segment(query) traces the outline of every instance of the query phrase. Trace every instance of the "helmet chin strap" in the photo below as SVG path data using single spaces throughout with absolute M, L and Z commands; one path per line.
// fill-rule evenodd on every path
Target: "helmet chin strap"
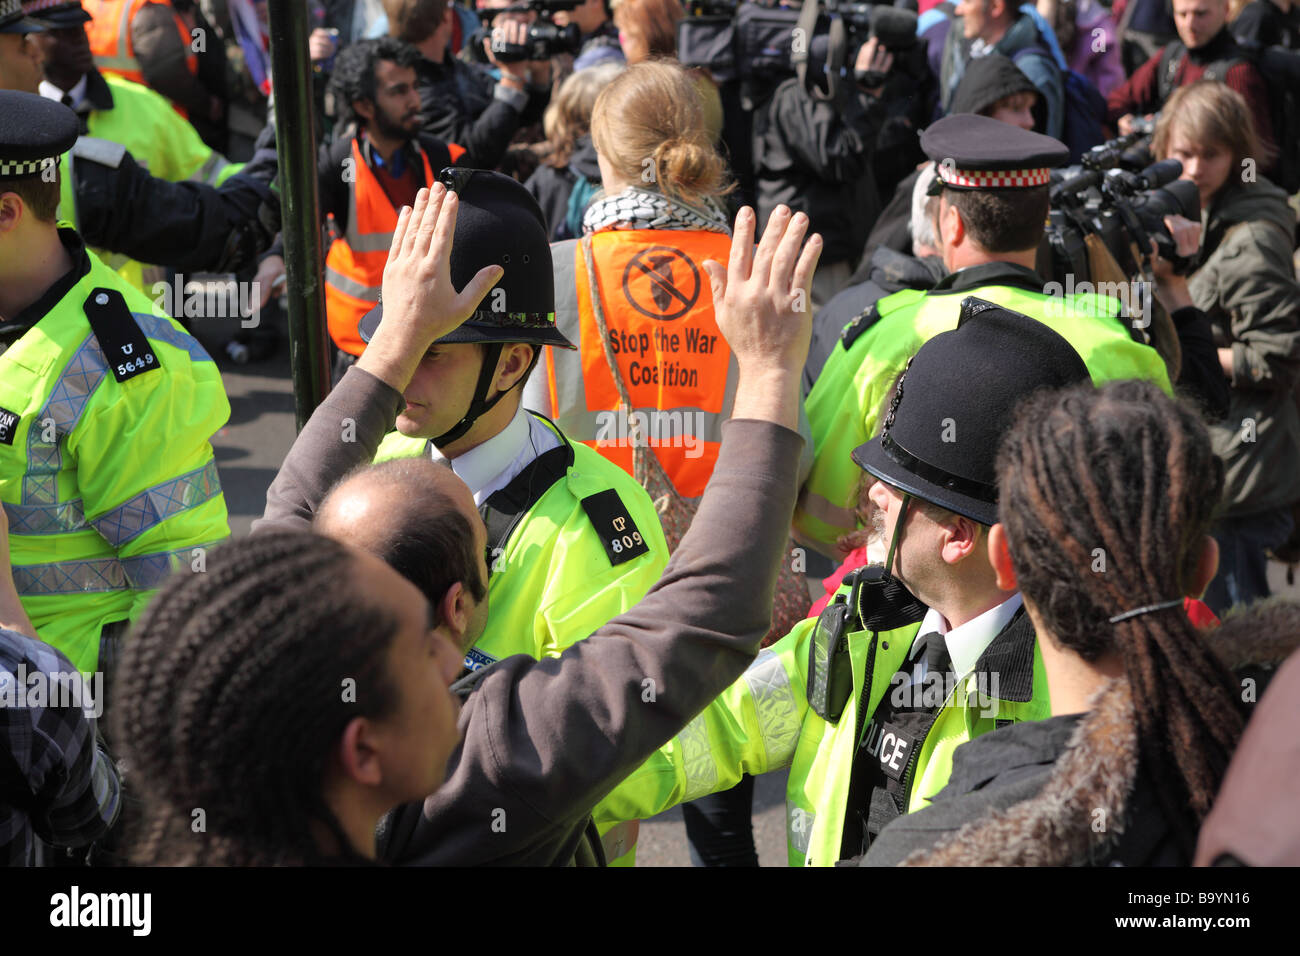
M 901 537 L 902 529 L 906 519 L 911 501 L 913 497 L 909 492 L 903 492 L 903 501 L 888 548 L 885 564 L 885 572 L 891 576 L 895 576 L 892 567 L 895 554 Z
M 504 343 L 487 343 L 482 364 L 473 396 L 467 411 L 460 422 L 444 433 L 431 439 L 436 447 L 441 448 L 455 441 L 468 432 L 479 418 L 497 404 L 509 390 L 500 392 L 488 401 L 486 397 L 492 382 Z
M 485 398 L 494 378 L 499 359 L 506 343 L 486 343 L 483 360 L 473 396 L 468 409 L 459 423 L 447 431 L 431 440 L 434 446 L 441 448 L 457 440 L 469 431 L 480 417 L 496 405 L 504 396 L 527 380 L 529 374 L 538 362 L 541 350 L 539 346 L 534 345 L 532 358 L 528 367 L 511 387 L 499 392 L 489 400 Z

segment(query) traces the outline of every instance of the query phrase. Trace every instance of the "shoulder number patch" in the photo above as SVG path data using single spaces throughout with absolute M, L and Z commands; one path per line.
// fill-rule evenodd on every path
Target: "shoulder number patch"
M 649 548 L 615 489 L 608 489 L 580 500 L 582 506 L 596 530 L 605 549 L 611 565 L 617 565 L 649 552 Z
M 0 406 L 0 444 L 12 446 L 20 421 L 19 415 Z
M 132 314 L 120 292 L 104 288 L 95 288 L 84 302 L 84 310 L 92 329 L 104 353 L 106 363 L 116 380 L 121 383 L 142 373 L 161 367 L 159 360 L 153 351 L 152 346 Z

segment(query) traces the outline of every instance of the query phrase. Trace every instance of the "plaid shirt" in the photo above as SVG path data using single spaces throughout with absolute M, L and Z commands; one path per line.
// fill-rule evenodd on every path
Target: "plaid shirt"
M 75 671 L 64 655 L 46 643 L 0 628 L 0 866 L 31 865 L 34 857 L 34 834 L 56 846 L 84 846 L 104 834 L 116 820 L 120 805 L 120 786 L 116 769 L 107 754 L 97 745 L 94 718 L 84 713 L 81 704 L 89 700 L 68 701 L 57 690 Z M 27 701 L 28 690 L 43 682 L 50 692 L 35 703 Z

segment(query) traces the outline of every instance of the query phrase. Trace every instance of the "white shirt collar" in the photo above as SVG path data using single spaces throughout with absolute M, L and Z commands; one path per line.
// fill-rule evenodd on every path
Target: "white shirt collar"
M 72 102 L 72 108 L 76 109 L 80 107 L 86 96 L 88 75 L 83 74 L 73 88 L 66 92 Z M 63 90 L 46 80 L 40 80 L 39 89 L 42 96 L 60 102 L 65 94 Z
M 543 453 L 560 445 L 560 438 L 542 422 L 526 411 L 521 405 L 507 426 L 499 433 L 481 444 L 450 461 L 452 470 L 469 486 L 477 506 L 492 494 L 507 485 L 529 464 Z M 445 461 L 445 456 L 434 446 L 430 445 L 432 460 Z
M 942 614 L 933 608 L 929 609 L 921 624 L 917 637 L 932 632 L 943 633 L 954 673 L 960 677 L 964 676 L 973 670 L 980 657 L 996 637 L 1007 625 L 1023 603 L 1021 594 L 1017 591 L 1005 601 L 958 627 L 950 629 Z

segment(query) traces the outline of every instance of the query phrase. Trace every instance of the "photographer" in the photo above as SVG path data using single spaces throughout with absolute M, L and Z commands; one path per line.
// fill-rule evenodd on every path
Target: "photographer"
M 753 121 L 754 163 L 759 219 L 765 223 L 774 208 L 783 204 L 808 215 L 814 229 L 824 237 L 825 250 L 813 284 L 812 298 L 815 309 L 828 301 L 849 279 L 881 206 L 872 166 L 873 143 L 885 116 L 879 98 L 883 86 L 867 89 L 851 79 L 836 78 L 833 95 L 823 67 L 829 55 L 827 37 L 819 35 L 811 41 L 807 85 L 796 76 L 781 83 L 768 101 L 755 110 Z M 853 63 L 855 71 L 889 72 L 895 58 L 872 36 L 858 51 Z
M 383 0 L 392 35 L 414 45 L 423 56 L 416 66 L 420 99 L 423 131 L 445 142 L 457 144 L 467 151 L 462 164 L 490 170 L 500 162 L 518 128 L 539 120 L 549 92 L 531 93 L 528 83 L 529 71 L 535 64 L 525 62 L 499 63 L 489 49 L 487 59 L 502 69 L 499 82 L 483 66 L 463 62 L 451 55 L 448 46 L 456 17 L 447 0 Z M 508 42 L 516 38 L 521 25 L 512 24 L 505 28 Z
M 1197 184 L 1206 226 L 1201 248 L 1202 263 L 1180 294 L 1185 305 L 1195 304 L 1209 314 L 1222 371 L 1232 385 L 1227 419 L 1210 425 L 1214 449 L 1228 465 L 1223 510 L 1211 532 L 1221 547 L 1220 571 L 1204 598 L 1216 613 L 1268 595 L 1266 551 L 1283 543 L 1294 527 L 1290 509 L 1300 492 L 1294 480 L 1300 469 L 1300 419 L 1293 393 L 1300 371 L 1300 293 L 1291 264 L 1293 216 L 1282 190 L 1264 179 L 1247 178 L 1243 171 L 1266 162 L 1248 102 L 1237 92 L 1215 81 L 1202 81 L 1177 89 L 1162 111 L 1152 146 L 1157 158 L 1176 158 L 1184 164 L 1183 178 Z
M 573 64 L 574 73 L 603 63 L 624 63 L 625 58 L 619 42 L 618 31 L 613 23 L 607 6 L 608 0 L 586 0 L 572 10 L 556 16 L 556 23 L 575 23 L 581 32 L 581 46 Z

